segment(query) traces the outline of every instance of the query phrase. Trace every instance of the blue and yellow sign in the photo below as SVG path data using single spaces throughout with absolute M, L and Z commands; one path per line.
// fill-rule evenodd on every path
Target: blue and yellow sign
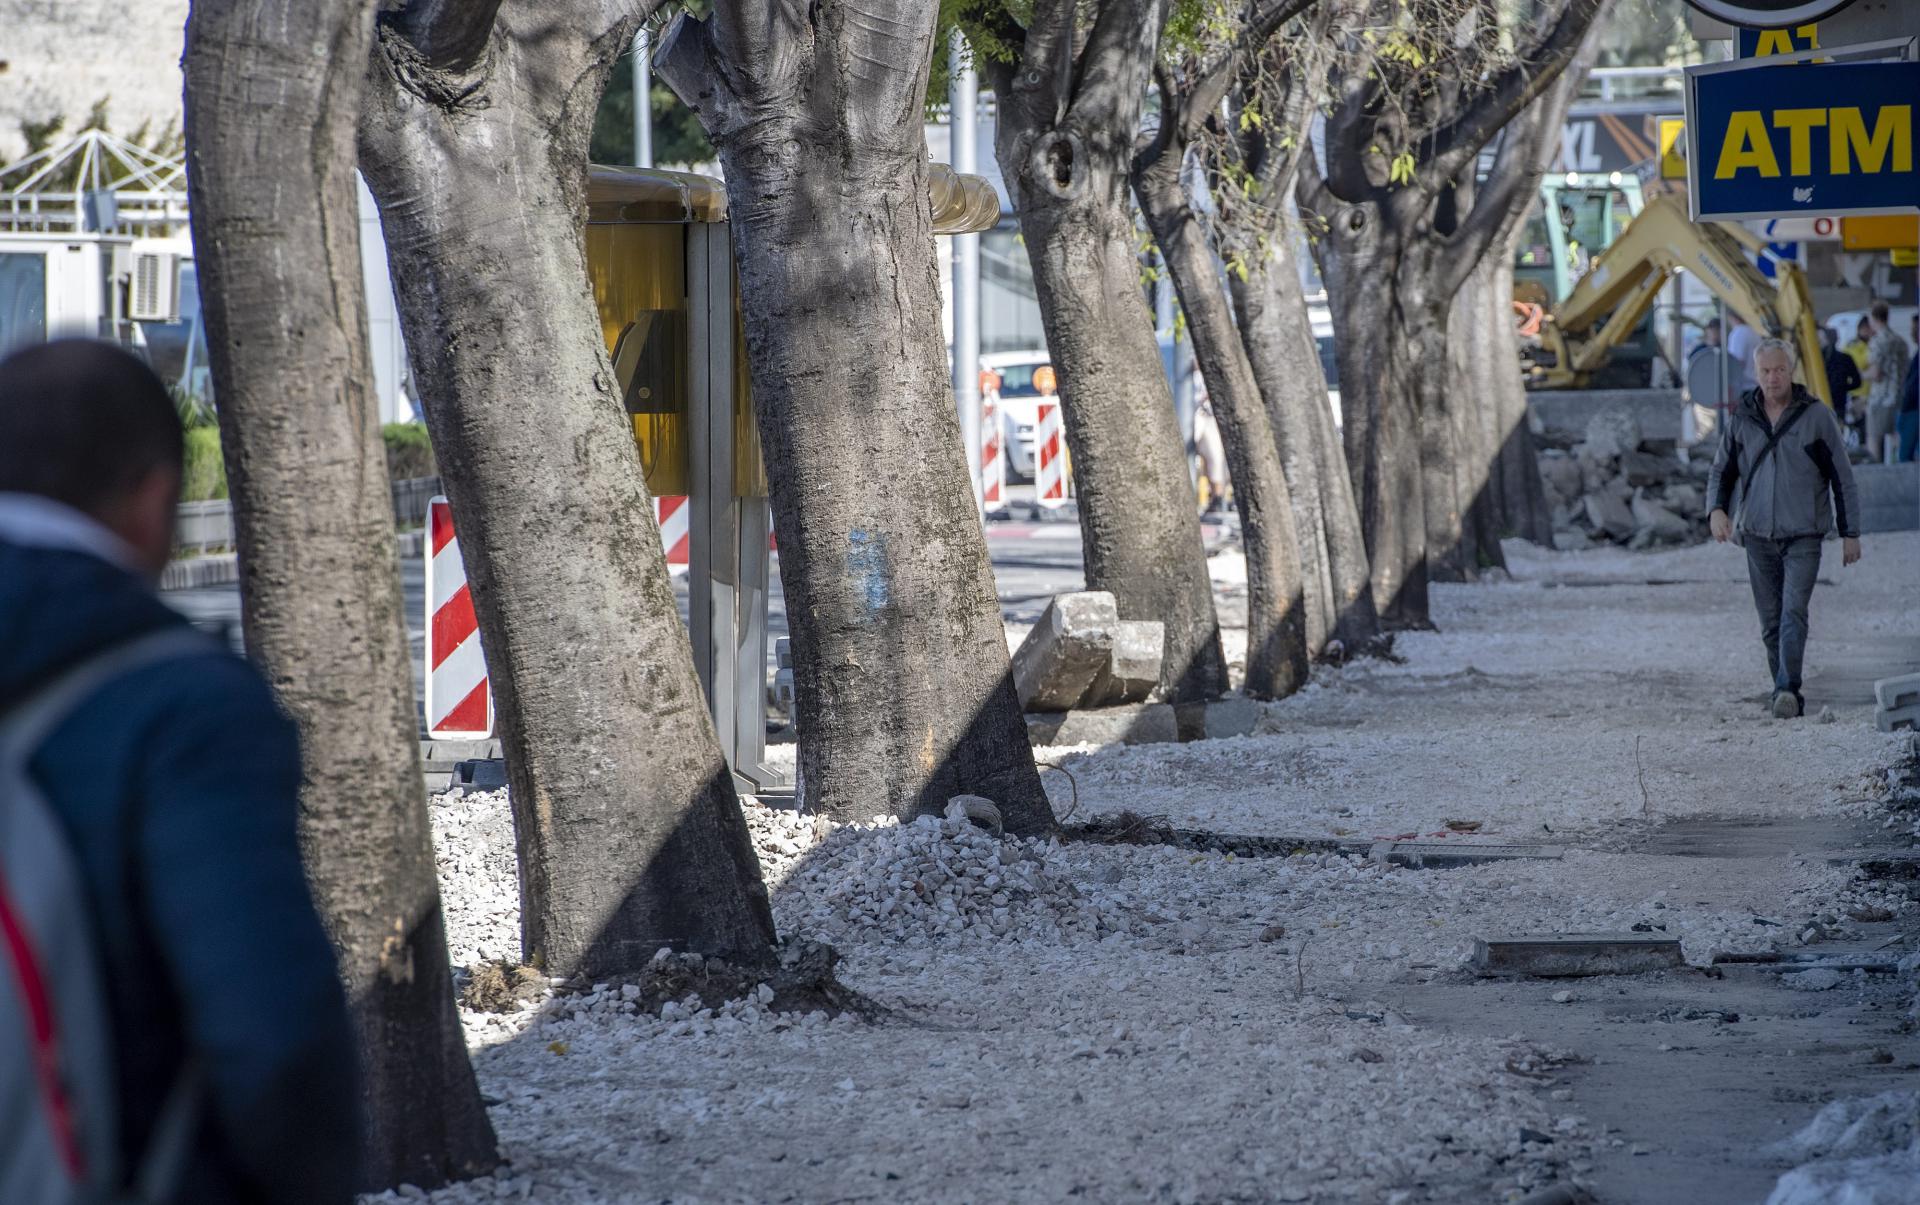
M 1808 23 L 1799 26 L 1774 29 L 1760 29 L 1741 27 L 1736 30 L 1736 58 L 1745 59 L 1791 54 L 1820 48 L 1817 23 Z
M 1694 69 L 1689 71 L 1686 121 L 1691 206 L 1695 220 L 1776 217 L 1793 215 L 1904 212 L 1920 207 L 1920 156 L 1915 153 L 1915 110 L 1920 107 L 1920 62 L 1860 62 Z

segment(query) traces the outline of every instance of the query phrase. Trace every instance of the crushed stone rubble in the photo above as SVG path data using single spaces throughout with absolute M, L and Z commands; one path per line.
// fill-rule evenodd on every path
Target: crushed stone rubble
M 469 1044 L 509 1165 L 479 1181 L 365 1199 L 600 1201 L 949 1200 L 960 1183 L 975 1200 L 1334 1201 L 1512 1200 L 1591 1168 L 1597 1145 L 1559 1069 L 1579 1056 L 1526 1040 L 1461 1037 L 1416 1024 L 1382 1001 L 1405 985 L 1466 975 L 1475 937 L 1514 932 L 1635 931 L 1676 936 L 1694 966 L 1848 940 L 1915 907 L 1900 885 L 1868 881 L 1818 853 L 1743 861 L 1672 857 L 1644 841 L 1674 817 L 1868 816 L 1920 829 L 1920 784 L 1885 768 L 1896 745 L 1853 710 L 1832 724 L 1772 725 L 1741 711 L 1746 676 L 1721 614 L 1674 588 L 1594 612 L 1595 591 L 1544 589 L 1539 554 L 1522 553 L 1512 582 L 1434 592 L 1441 632 L 1408 635 L 1405 664 L 1361 662 L 1325 671 L 1283 707 L 1299 722 L 1276 736 L 1044 753 L 1076 775 L 1085 815 L 1124 810 L 1230 834 L 1557 844 L 1562 857 L 1427 869 L 1387 865 L 1350 851 L 1252 857 L 1164 845 L 998 837 L 960 817 L 847 824 L 742 800 L 782 937 L 834 946 L 840 981 L 883 1009 L 879 1021 L 780 1006 L 764 983 L 723 1000 L 691 992 L 651 1004 L 635 983 L 541 984 L 493 1012 L 462 1008 Z M 500 791 L 436 796 L 430 809 L 454 966 L 510 965 L 520 945 L 510 800 Z M 1778 1155 L 1806 1163 L 1781 1178 L 1777 1205 L 1807 1205 L 1850 1174 L 1885 1180 L 1920 1155 L 1867 1142 Z M 1743 586 L 1709 549 L 1575 554 L 1587 575 L 1697 575 Z M 1594 692 L 1624 673 L 1637 683 L 1632 699 Z M 1801 999 L 1817 1007 L 1861 981 L 1851 972 L 1827 986 L 1828 995 Z M 692 972 L 698 955 L 663 950 L 659 957 Z M 1903 974 L 1920 984 L 1920 955 L 1908 955 Z

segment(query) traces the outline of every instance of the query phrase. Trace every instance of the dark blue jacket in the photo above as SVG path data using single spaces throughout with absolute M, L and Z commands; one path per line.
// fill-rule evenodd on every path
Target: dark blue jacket
M 297 735 L 258 673 L 247 662 L 210 647 L 208 653 L 130 673 L 85 702 L 51 734 L 30 766 L 66 829 L 84 875 L 104 961 L 119 1074 L 124 1164 L 135 1166 L 159 1107 L 191 1050 L 207 1077 L 194 1149 L 175 1199 L 181 1204 L 351 1201 L 356 1146 L 354 1048 L 332 952 L 311 901 L 295 837 L 296 802 L 300 779 Z M 117 643 L 185 621 L 128 573 L 83 552 L 0 544 L 0 710 L 69 668 Z

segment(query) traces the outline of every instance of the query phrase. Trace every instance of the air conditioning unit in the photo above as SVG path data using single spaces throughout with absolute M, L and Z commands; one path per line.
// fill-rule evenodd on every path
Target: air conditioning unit
M 179 255 L 165 252 L 135 251 L 132 259 L 131 290 L 129 317 L 135 321 L 169 323 L 179 321 Z

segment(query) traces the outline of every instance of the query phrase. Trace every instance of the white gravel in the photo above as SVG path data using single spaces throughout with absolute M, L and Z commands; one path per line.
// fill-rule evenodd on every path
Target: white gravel
M 828 940 L 843 953 L 842 978 L 891 1010 L 882 1024 L 771 1013 L 760 998 L 641 1017 L 618 987 L 465 1022 L 510 1167 L 493 1179 L 435 1191 L 433 1201 L 1041 1201 L 1484 1201 L 1515 1197 L 1587 1155 L 1592 1135 L 1555 1086 L 1562 1057 L 1521 1037 L 1476 1041 L 1413 1026 L 1378 1001 L 1390 986 L 1457 974 L 1476 936 L 1502 931 L 1658 928 L 1679 937 L 1693 962 L 1847 932 L 1849 907 L 1899 905 L 1812 856 L 1739 865 L 1636 851 L 1647 816 L 1846 815 L 1885 795 L 1879 771 L 1897 747 L 1855 706 L 1827 725 L 1759 721 L 1751 607 L 1716 548 L 1655 554 L 1514 555 L 1519 582 L 1436 589 L 1438 632 L 1401 639 L 1408 663 L 1318 671 L 1315 686 L 1285 704 L 1287 734 L 1180 746 L 1047 751 L 1079 777 L 1083 812 L 1135 809 L 1187 826 L 1250 834 L 1393 836 L 1479 819 L 1475 840 L 1563 842 L 1563 859 L 1411 871 L 1330 853 L 1257 860 L 1162 847 L 999 840 L 954 820 L 840 826 L 752 805 L 747 812 L 783 934 Z M 508 802 L 497 793 L 437 800 L 433 812 L 455 962 L 514 951 L 518 914 Z M 1832 634 L 1871 634 L 1920 538 L 1868 537 L 1869 560 L 1845 582 L 1852 610 L 1816 601 L 1814 665 Z M 1710 585 L 1593 589 L 1548 583 L 1607 575 L 1712 579 Z

